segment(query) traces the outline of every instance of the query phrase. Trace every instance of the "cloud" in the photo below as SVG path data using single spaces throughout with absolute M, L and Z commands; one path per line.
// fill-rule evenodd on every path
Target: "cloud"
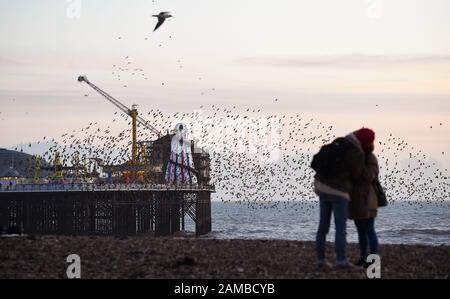
M 12 59 L 5 57 L 0 56 L 0 66 L 4 67 L 13 66 L 21 66 L 26 64 L 22 62 L 17 60 Z
M 450 55 L 376 55 L 354 54 L 350 54 L 348 55 L 316 56 L 294 56 L 288 57 L 270 56 L 250 57 L 238 59 L 236 62 L 243 64 L 277 67 L 310 68 L 325 67 L 370 67 L 396 65 L 415 64 L 425 64 L 446 63 L 450 63 Z
M 92 68 L 94 66 L 98 69 L 109 69 L 111 64 L 111 60 L 112 57 L 96 51 L 66 50 L 46 50 L 28 49 L 26 50 L 18 50 L 14 52 L 9 52 L 5 51 L 0 54 L 0 67 L 18 68 L 19 67 L 35 67 L 40 69 L 38 70 L 58 69 L 80 67 L 88 67 Z

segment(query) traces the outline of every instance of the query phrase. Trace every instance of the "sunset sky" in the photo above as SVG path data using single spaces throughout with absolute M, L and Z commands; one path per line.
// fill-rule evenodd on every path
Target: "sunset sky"
M 86 86 L 75 81 L 80 73 L 130 106 L 134 102 L 144 109 L 159 108 L 168 112 L 192 111 L 202 105 L 214 104 L 225 106 L 236 105 L 243 110 L 249 107 L 261 108 L 264 113 L 303 113 L 332 125 L 343 134 L 363 126 L 372 127 L 380 137 L 393 133 L 427 152 L 442 163 L 448 163 L 448 156 L 440 153 L 450 151 L 450 0 L 348 0 L 344 1 L 320 0 L 212 0 L 132 0 L 83 0 L 79 1 L 53 0 L 0 0 L 0 148 L 38 140 L 44 135 L 56 137 L 69 130 L 82 127 L 94 120 L 107 124 L 116 109 Z M 152 33 L 157 20 L 151 15 L 170 10 L 174 17 Z M 118 66 L 140 69 L 137 75 L 124 74 L 119 82 L 116 76 Z

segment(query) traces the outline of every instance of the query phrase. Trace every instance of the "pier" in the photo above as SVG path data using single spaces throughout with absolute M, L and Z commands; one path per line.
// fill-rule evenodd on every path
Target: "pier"
M 195 222 L 195 235 L 199 236 L 211 232 L 211 194 L 215 190 L 209 186 L 184 186 L 180 187 L 164 185 L 133 185 L 125 187 L 120 185 L 68 184 L 25 184 L 15 186 L 14 190 L 0 192 L 0 224 L 9 227 L 15 227 L 25 234 L 89 235 L 120 235 L 124 236 L 144 234 L 151 234 L 155 236 L 167 236 L 185 229 L 185 222 L 187 216 Z

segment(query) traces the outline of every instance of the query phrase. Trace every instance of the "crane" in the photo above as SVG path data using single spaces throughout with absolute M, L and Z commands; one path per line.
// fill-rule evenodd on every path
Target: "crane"
M 147 121 L 138 115 L 137 109 L 137 105 L 133 104 L 130 109 L 119 101 L 98 87 L 88 80 L 87 76 L 79 76 L 78 80 L 80 83 L 84 82 L 87 84 L 113 104 L 117 107 L 123 112 L 131 117 L 132 121 L 132 161 L 137 163 L 138 155 L 137 130 L 137 123 L 141 124 L 159 137 L 161 137 L 161 132 L 154 127 Z

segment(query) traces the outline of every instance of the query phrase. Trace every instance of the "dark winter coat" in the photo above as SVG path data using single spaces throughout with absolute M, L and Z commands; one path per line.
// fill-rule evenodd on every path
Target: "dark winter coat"
M 340 174 L 335 177 L 331 179 L 323 178 L 316 174 L 316 179 L 325 184 L 333 188 L 346 193 L 351 196 L 352 191 L 354 187 L 354 183 L 359 181 L 363 173 L 365 166 L 364 162 L 365 160 L 365 156 L 360 144 L 356 137 L 352 134 L 345 136 L 348 142 L 349 140 L 349 145 L 344 158 L 343 162 L 343 166 L 344 170 Z
M 377 195 L 375 190 L 374 183 L 375 179 L 378 178 L 379 171 L 379 167 L 377 159 L 373 153 L 368 154 L 365 162 L 365 166 L 359 183 L 355 183 L 353 190 L 351 194 L 351 200 L 349 204 L 349 219 L 366 219 L 378 216 L 377 215 L 378 203 Z

